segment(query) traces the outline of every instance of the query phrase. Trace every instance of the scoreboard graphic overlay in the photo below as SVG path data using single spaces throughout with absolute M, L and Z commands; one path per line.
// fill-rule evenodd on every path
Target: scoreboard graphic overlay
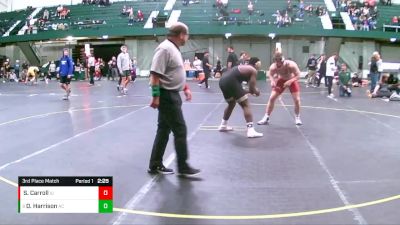
M 109 176 L 107 177 L 18 177 L 18 213 L 113 213 L 113 178 Z

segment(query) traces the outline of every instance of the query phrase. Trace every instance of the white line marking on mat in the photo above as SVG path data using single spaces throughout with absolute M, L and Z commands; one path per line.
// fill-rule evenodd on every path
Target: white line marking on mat
M 347 198 L 345 193 L 340 187 L 338 184 L 339 183 L 335 178 L 332 173 L 329 169 L 318 148 L 313 145 L 310 140 L 304 133 L 300 127 L 301 126 L 296 126 L 297 129 L 304 139 L 312 151 L 313 154 L 322 168 L 327 174 L 329 178 L 329 180 L 333 188 L 345 206 L 347 206 L 351 205 L 351 204 Z M 362 225 L 367 225 L 367 223 L 364 217 L 363 217 L 358 209 L 354 208 L 355 209 L 349 209 L 349 210 L 353 215 L 354 220 L 357 221 L 357 224 Z M 281 104 L 283 105 L 288 114 L 292 117 L 292 115 L 289 110 L 281 99 L 279 99 Z
M 161 176 L 157 175 L 152 178 L 142 186 L 136 194 L 127 202 L 123 208 L 128 209 L 132 209 L 136 207 L 137 205 L 145 196 L 151 189 L 159 178 Z M 192 133 L 187 137 L 187 141 L 190 142 L 193 137 L 197 134 L 200 129 L 213 114 L 214 112 L 224 101 L 222 101 L 214 107 L 205 117 Z M 128 213 L 124 212 L 122 212 L 112 220 L 112 224 L 115 225 L 121 225 Z M 167 168 L 174 161 L 175 157 L 175 153 L 171 153 L 164 162 L 164 164 Z
M 1 166 L 0 167 L 0 171 L 14 164 L 16 164 L 36 156 L 46 152 L 55 148 L 65 143 L 77 138 L 94 131 L 98 129 L 106 126 L 114 122 L 122 119 L 141 110 L 149 107 L 150 106 L 147 106 L 140 108 L 124 115 L 116 118 L 96 127 L 92 128 L 88 130 L 77 134 L 71 137 L 47 147 L 32 153 L 23 157 L 19 159 L 5 164 Z

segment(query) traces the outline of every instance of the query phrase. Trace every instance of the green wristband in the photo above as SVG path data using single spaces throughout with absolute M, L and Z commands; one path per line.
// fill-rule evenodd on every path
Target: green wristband
M 154 85 L 150 88 L 152 88 L 152 97 L 159 97 L 160 95 L 160 86 L 158 85 Z

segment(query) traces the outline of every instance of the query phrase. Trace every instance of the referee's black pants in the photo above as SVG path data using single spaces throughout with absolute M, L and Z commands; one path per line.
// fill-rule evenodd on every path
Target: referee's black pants
M 180 96 L 179 91 L 173 91 L 162 89 L 160 91 L 160 103 L 158 109 L 159 112 L 158 117 L 158 126 L 156 136 L 153 145 L 150 161 L 149 167 L 152 168 L 162 165 L 163 157 L 169 138 L 169 134 L 172 132 L 174 135 L 174 142 L 176 153 L 178 166 L 178 170 L 184 169 L 188 166 L 187 163 L 188 156 L 187 141 L 187 129 L 186 125 L 181 108 L 182 104 L 182 100 Z

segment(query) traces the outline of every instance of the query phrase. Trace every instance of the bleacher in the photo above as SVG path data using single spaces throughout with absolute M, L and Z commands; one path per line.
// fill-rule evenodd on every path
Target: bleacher
M 153 10 L 158 10 L 163 7 L 164 7 L 166 0 L 159 0 L 157 1 L 146 2 L 140 1 L 133 1 L 115 2 L 109 6 L 101 7 L 97 5 L 84 5 L 80 4 L 76 5 L 69 5 L 65 6 L 70 10 L 70 12 L 66 19 L 60 19 L 56 16 L 57 12 L 57 6 L 53 7 L 48 7 L 47 9 L 50 13 L 50 23 L 67 23 L 71 29 L 87 29 L 110 28 L 122 28 L 127 26 L 128 22 L 128 16 L 120 14 L 124 5 L 128 8 L 132 6 L 134 10 L 134 15 L 136 16 L 138 10 L 142 11 L 144 15 L 144 22 L 136 22 L 134 26 L 144 27 L 143 26 L 147 18 Z M 44 8 L 41 13 L 36 17 L 38 18 L 43 17 Z
M 216 4 L 214 0 L 199 0 L 199 4 L 190 4 L 184 7 L 181 0 L 176 0 L 172 10 L 179 10 L 179 20 L 188 24 L 191 29 L 191 33 L 200 35 L 209 34 L 213 35 L 217 34 L 234 33 L 246 35 L 264 35 L 272 32 L 278 35 L 321 36 L 355 37 L 366 38 L 390 38 L 393 32 L 383 32 L 383 24 L 388 25 L 392 17 L 400 12 L 400 6 L 380 6 L 379 11 L 378 29 L 370 32 L 358 32 L 336 29 L 329 30 L 323 29 L 321 19 L 315 13 L 311 14 L 305 12 L 303 20 L 295 20 L 298 9 L 298 1 L 292 1 L 293 9 L 291 16 L 293 24 L 278 28 L 275 23 L 277 18 L 272 15 L 278 10 L 284 12 L 287 7 L 287 1 L 278 0 L 254 1 L 254 12 L 250 16 L 247 11 L 248 0 L 230 0 L 227 10 L 229 14 L 228 20 L 220 19 L 220 11 L 212 4 Z M 37 34 L 16 36 L 15 34 L 19 31 L 20 27 L 15 28 L 9 37 L 0 37 L 0 41 L 6 43 L 64 38 L 70 35 L 78 37 L 96 37 L 104 35 L 115 36 L 144 36 L 163 35 L 166 31 L 160 27 L 153 29 L 144 29 L 147 20 L 152 12 L 157 11 L 164 15 L 163 9 L 168 0 L 132 0 L 114 2 L 111 6 L 101 7 L 94 5 L 66 5 L 71 14 L 65 19 L 59 19 L 56 15 L 56 7 L 44 7 L 35 18 L 41 18 L 45 9 L 50 11 L 50 24 L 56 24 L 60 23 L 67 24 L 68 31 L 53 30 L 50 25 L 46 26 L 48 31 L 38 31 Z M 1 27 L 8 27 L 17 19 L 22 21 L 19 26 L 23 26 L 30 13 L 26 11 L 16 11 L 14 12 L 0 14 Z M 128 16 L 121 15 L 121 11 L 124 4 L 128 7 L 133 6 L 136 15 L 138 8 L 144 13 L 144 21 L 128 26 Z M 305 6 L 312 4 L 315 10 L 318 5 L 325 6 L 324 0 L 305 0 Z M 232 13 L 232 9 L 241 9 L 239 14 Z M 101 21 L 97 24 L 93 24 L 92 21 Z M 83 23 L 89 20 L 89 24 Z
M 26 17 L 28 16 L 29 12 L 26 10 L 17 10 L 19 11 L 6 12 L 0 13 L 0 28 L 1 28 L 0 32 L 1 36 L 7 32 L 18 20 L 21 20 L 22 23 L 25 23 Z M 18 28 L 14 28 L 10 34 L 11 35 L 16 34 L 15 30 L 19 29 Z
M 379 14 L 377 27 L 379 30 L 386 31 L 390 31 L 399 32 L 400 30 L 400 24 L 396 26 L 393 26 L 391 23 L 392 18 L 395 16 L 399 17 L 400 15 L 400 5 L 395 5 L 389 6 L 383 5 L 379 5 L 378 8 L 378 16 Z
M 278 10 L 282 12 L 286 11 L 287 1 L 278 0 L 260 1 L 254 2 L 254 12 L 249 16 L 247 8 L 248 1 L 238 0 L 230 0 L 226 10 L 229 14 L 226 24 L 220 17 L 220 13 L 217 7 L 215 7 L 215 1 L 207 1 L 205 4 L 203 0 L 198 4 L 191 4 L 187 6 L 183 6 L 179 0 L 174 6 L 174 10 L 182 10 L 180 20 L 190 25 L 202 25 L 206 26 L 210 25 L 227 25 L 231 24 L 238 25 L 269 25 L 274 26 L 276 18 L 272 15 Z M 293 24 L 290 26 L 301 27 L 307 27 L 322 28 L 321 21 L 315 14 L 311 15 L 305 13 L 303 21 L 295 21 L 295 13 L 297 10 L 295 7 L 291 15 Z M 314 8 L 321 5 L 324 6 L 325 4 L 323 0 L 314 0 L 312 1 L 306 1 L 306 5 L 312 4 Z M 231 12 L 235 9 L 241 9 L 239 14 Z

